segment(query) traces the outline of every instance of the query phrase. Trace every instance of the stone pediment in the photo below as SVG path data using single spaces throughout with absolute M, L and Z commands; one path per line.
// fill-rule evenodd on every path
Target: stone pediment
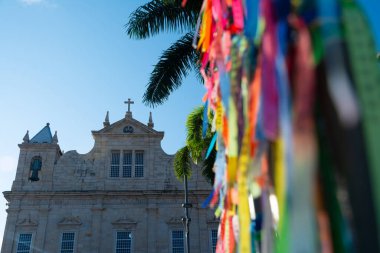
M 22 220 L 17 223 L 17 226 L 38 226 L 38 222 L 33 220 L 30 218 L 26 218 Z
M 158 135 L 163 136 L 163 132 L 161 132 L 157 131 L 150 127 L 130 117 L 126 117 L 98 131 L 93 131 L 91 132 L 95 135 L 102 135 L 100 134 L 111 135 L 137 136 L 144 135 Z
M 135 229 L 137 225 L 137 222 L 129 218 L 124 216 L 125 217 L 120 217 L 120 218 L 110 223 L 113 225 L 114 228 L 122 229 L 120 228 L 127 229 Z
M 120 218 L 112 222 L 113 225 L 134 225 L 138 222 L 136 222 L 126 217 L 120 217 Z
M 65 217 L 58 222 L 57 225 L 61 226 L 72 225 L 76 225 L 78 226 L 82 224 L 81 220 L 80 220 L 79 216 L 67 216 L 69 217 Z
M 177 224 L 181 223 L 182 225 L 182 219 L 184 218 L 180 217 L 173 217 L 166 221 L 167 224 Z

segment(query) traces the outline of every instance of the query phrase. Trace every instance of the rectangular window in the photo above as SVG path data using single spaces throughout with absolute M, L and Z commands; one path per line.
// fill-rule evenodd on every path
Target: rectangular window
M 210 232 L 211 248 L 211 252 L 214 253 L 216 252 L 217 238 L 218 234 L 218 230 L 216 229 L 212 229 Z
M 172 253 L 184 253 L 184 235 L 183 230 L 173 230 L 172 233 Z
M 115 253 L 131 253 L 131 249 L 132 237 L 131 232 L 123 231 L 121 232 L 117 232 L 116 237 L 116 242 Z
M 120 159 L 120 151 L 111 151 L 111 162 L 110 177 L 119 177 L 119 173 Z
M 135 151 L 135 177 L 144 177 L 144 151 Z
M 74 253 L 74 245 L 75 233 L 71 232 L 64 232 L 66 233 L 62 233 L 61 246 L 61 253 Z
M 123 154 L 123 177 L 131 177 L 132 175 L 132 151 L 124 151 Z
M 30 253 L 31 246 L 32 234 L 30 233 L 24 233 L 19 235 L 19 238 L 17 246 L 17 253 Z

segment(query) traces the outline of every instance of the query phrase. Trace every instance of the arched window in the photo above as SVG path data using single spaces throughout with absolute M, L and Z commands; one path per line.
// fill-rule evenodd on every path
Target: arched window
M 39 181 L 38 172 L 40 169 L 41 171 L 42 164 L 42 160 L 40 156 L 36 156 L 32 158 L 30 168 L 30 175 L 29 179 L 32 181 Z

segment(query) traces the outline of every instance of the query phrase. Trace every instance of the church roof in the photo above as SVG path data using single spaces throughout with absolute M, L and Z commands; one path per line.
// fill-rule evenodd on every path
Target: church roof
M 146 125 L 128 115 L 126 115 L 126 117 L 120 120 L 109 125 L 105 125 L 105 127 L 97 131 L 92 131 L 92 133 L 96 135 L 101 134 L 116 134 L 116 135 L 120 134 L 125 135 L 125 134 L 126 133 L 121 130 L 126 126 L 133 126 L 134 129 L 132 133 L 127 136 L 133 136 L 137 134 L 156 134 L 163 135 L 163 132 L 154 130 L 153 128 Z
M 53 140 L 51 132 L 49 125 L 49 123 L 47 123 L 47 125 L 34 136 L 30 141 L 30 143 L 52 143 Z

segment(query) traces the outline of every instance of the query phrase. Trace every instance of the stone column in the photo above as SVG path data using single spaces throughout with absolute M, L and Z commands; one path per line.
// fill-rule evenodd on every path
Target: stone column
M 20 209 L 18 208 L 9 208 L 5 211 L 8 213 L 5 227 L 3 240 L 2 244 L 1 253 L 13 252 L 13 247 L 15 240 L 16 242 L 15 233 L 17 220 Z
M 42 252 L 44 252 L 45 248 L 45 240 L 47 231 L 46 231 L 48 219 L 50 209 L 47 205 L 45 206 L 41 206 L 39 210 L 39 215 L 38 224 L 35 241 L 34 243 L 34 247 Z
M 91 251 L 89 252 L 98 253 L 100 250 L 100 243 L 102 239 L 101 236 L 102 231 L 101 230 L 102 216 L 102 212 L 106 209 L 98 205 L 91 208 L 92 212 L 92 216 L 91 233 L 92 237 L 91 242 L 91 247 L 90 245 Z
M 147 238 L 146 243 L 147 249 L 146 253 L 156 253 L 157 251 L 157 239 L 156 235 L 159 231 L 157 229 L 157 224 L 158 220 L 157 215 L 158 209 L 156 203 L 148 203 L 148 207 L 146 209 L 146 213 L 147 217 L 146 222 L 147 220 L 146 227 Z

